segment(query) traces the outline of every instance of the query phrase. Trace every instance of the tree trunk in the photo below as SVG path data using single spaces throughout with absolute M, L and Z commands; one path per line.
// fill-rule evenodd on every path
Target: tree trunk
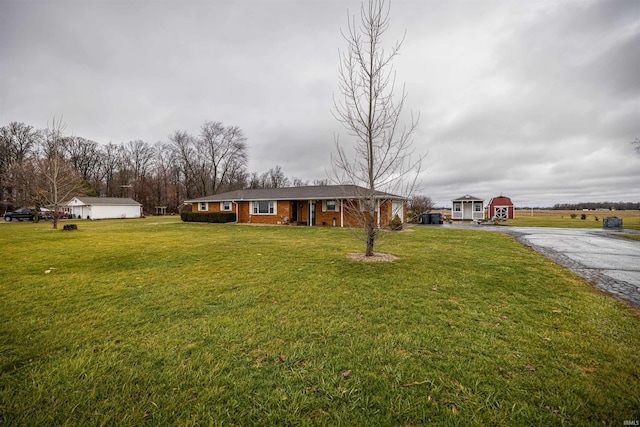
M 375 240 L 376 232 L 374 221 L 374 216 L 371 212 L 367 212 L 367 233 L 366 248 L 365 257 L 369 257 L 373 256 L 373 252 Z

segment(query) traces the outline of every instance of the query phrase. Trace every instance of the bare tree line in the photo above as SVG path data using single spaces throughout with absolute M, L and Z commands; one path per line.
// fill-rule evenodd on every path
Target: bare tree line
M 168 212 L 177 212 L 183 200 L 244 188 L 270 188 L 309 185 L 307 181 L 286 177 L 279 165 L 261 174 L 247 171 L 248 155 L 247 139 L 238 126 L 226 126 L 219 122 L 206 121 L 197 135 L 178 129 L 165 140 L 153 143 L 137 140 L 119 143 L 100 144 L 84 137 L 64 135 L 64 124 L 55 121 L 46 129 L 38 129 L 24 123 L 14 122 L 0 128 L 0 201 L 3 211 L 25 206 L 50 207 L 74 196 L 130 197 L 142 203 L 146 213 L 154 213 L 156 207 L 166 207 Z M 65 183 L 65 191 L 54 198 L 51 187 L 52 180 L 45 178 L 56 163 L 55 185 Z M 326 180 L 315 180 L 312 184 L 326 184 Z

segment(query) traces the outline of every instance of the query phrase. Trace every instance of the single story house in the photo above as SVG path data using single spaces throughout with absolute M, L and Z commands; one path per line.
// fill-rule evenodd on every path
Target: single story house
M 66 212 L 71 214 L 73 218 L 88 219 L 104 219 L 127 218 L 140 218 L 142 215 L 142 205 L 138 202 L 130 198 L 100 197 L 74 197 L 69 201 L 64 209 Z
M 234 212 L 238 223 L 263 224 L 295 224 L 300 225 L 345 227 L 361 225 L 364 217 L 362 205 L 368 190 L 354 185 L 327 185 L 323 186 L 311 186 L 259 189 L 248 189 L 232 191 L 184 201 L 192 205 L 192 212 Z M 401 196 L 379 191 L 374 191 L 376 225 L 380 227 L 388 226 L 396 213 L 405 223 L 407 198 Z
M 466 195 L 453 200 L 452 203 L 451 220 L 482 220 L 484 217 L 484 200 L 470 195 Z
M 500 195 L 500 196 L 492 198 L 489 202 L 487 206 L 487 212 L 486 219 L 495 219 L 499 220 L 514 219 L 514 206 L 510 198 Z

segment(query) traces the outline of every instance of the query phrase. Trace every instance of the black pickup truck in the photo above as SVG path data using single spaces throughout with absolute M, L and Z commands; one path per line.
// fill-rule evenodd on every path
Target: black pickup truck
M 14 220 L 20 221 L 25 220 L 33 221 L 34 219 L 35 212 L 33 209 L 25 208 L 20 208 L 12 212 L 6 212 L 4 215 L 4 220 L 8 222 Z

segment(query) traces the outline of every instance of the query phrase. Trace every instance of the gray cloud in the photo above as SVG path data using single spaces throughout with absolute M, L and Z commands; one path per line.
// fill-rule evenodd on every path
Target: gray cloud
M 287 0 L 235 2 L 165 1 L 32 1 L 0 0 L 0 125 L 16 120 L 44 128 L 54 115 L 63 115 L 70 131 L 102 143 L 134 140 L 161 141 L 178 128 L 197 134 L 205 119 L 240 126 L 248 138 L 251 171 L 261 173 L 278 164 L 288 176 L 309 180 L 326 177 L 335 134 L 346 144 L 350 138 L 331 115 L 332 97 L 337 91 L 338 49 L 345 49 L 339 30 L 346 27 L 347 9 L 357 11 L 361 2 L 337 2 Z M 640 159 L 628 142 L 640 136 L 640 4 L 637 0 L 532 2 L 493 1 L 396 1 L 392 4 L 389 42 L 407 33 L 401 55 L 394 64 L 399 85 L 404 84 L 408 93 L 405 108 L 421 115 L 420 126 L 414 137 L 417 149 L 428 154 L 420 180 L 422 191 L 442 205 L 467 192 L 487 199 L 502 192 L 519 204 L 539 205 L 586 200 L 640 200 Z

